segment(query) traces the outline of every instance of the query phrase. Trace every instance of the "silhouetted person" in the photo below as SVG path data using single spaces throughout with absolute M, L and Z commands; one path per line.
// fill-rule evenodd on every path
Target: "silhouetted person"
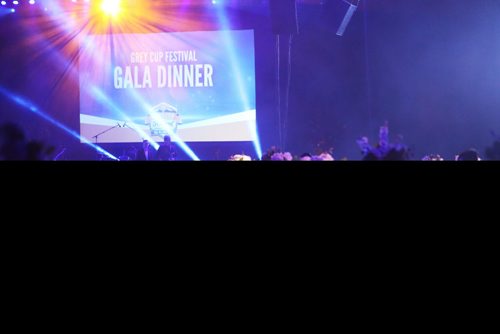
M 174 160 L 174 151 L 172 145 L 170 136 L 166 135 L 164 137 L 164 141 L 160 146 L 157 152 L 156 156 L 156 160 L 165 161 L 169 161 Z
M 456 158 L 457 161 L 476 161 L 481 160 L 479 154 L 477 150 L 473 149 L 469 149 L 459 154 Z
M 154 148 L 152 148 L 148 140 L 143 140 L 143 144 L 141 149 L 137 152 L 136 160 L 147 161 L 151 160 L 155 160 L 155 152 Z
M 485 152 L 487 160 L 500 160 L 500 139 L 499 139 L 495 141 L 491 147 L 486 148 L 486 152 Z
M 27 141 L 24 132 L 18 125 L 11 123 L 7 123 L 0 126 L 0 160 L 43 160 L 47 159 L 49 154 L 53 152 L 53 147 L 47 147 L 44 143 L 37 141 Z
M 25 136 L 23 131 L 18 125 L 11 123 L 7 123 L 0 126 L 0 160 L 26 160 L 27 154 L 26 145 L 27 145 Z

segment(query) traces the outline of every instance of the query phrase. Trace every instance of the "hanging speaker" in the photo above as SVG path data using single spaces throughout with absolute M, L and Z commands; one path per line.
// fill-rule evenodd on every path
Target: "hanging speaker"
M 294 35 L 298 34 L 298 24 L 297 13 L 296 0 L 269 0 L 271 20 L 272 26 L 272 30 L 274 34 L 289 34 Z

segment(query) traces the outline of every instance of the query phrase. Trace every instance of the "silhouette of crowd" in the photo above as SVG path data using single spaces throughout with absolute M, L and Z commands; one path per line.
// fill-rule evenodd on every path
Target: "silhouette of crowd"
M 43 142 L 34 140 L 28 140 L 22 128 L 14 123 L 6 123 L 0 126 L 0 160 L 48 160 L 54 149 L 44 144 Z
M 32 161 L 41 160 L 57 160 L 64 150 L 57 154 L 52 146 L 48 146 L 43 142 L 35 140 L 29 140 L 20 126 L 13 123 L 0 124 L 0 160 L 12 160 L 16 161 L 28 160 Z M 392 161 L 403 160 L 412 160 L 409 148 L 402 143 L 402 137 L 398 136 L 395 142 L 389 142 L 389 126 L 385 124 L 380 127 L 377 145 L 371 145 L 367 137 L 361 137 L 356 141 L 361 152 L 361 160 L 367 161 L 380 160 Z M 168 161 L 176 159 L 176 152 L 169 136 L 165 136 L 163 141 L 156 151 L 146 139 L 140 149 L 133 148 L 123 152 L 118 160 L 151 160 Z M 282 152 L 279 148 L 272 146 L 259 160 L 282 161 L 290 161 L 294 160 L 305 161 L 335 161 L 333 148 L 323 148 L 314 154 L 306 152 L 299 156 L 295 156 L 288 152 Z M 500 137 L 494 135 L 494 143 L 489 147 L 485 148 L 485 160 L 500 160 Z M 482 160 L 479 151 L 472 147 L 459 153 L 453 159 L 457 161 L 475 161 Z M 416 160 L 431 161 L 441 161 L 445 160 L 441 155 L 433 153 Z M 229 160 L 241 161 L 253 159 L 243 154 L 230 156 Z

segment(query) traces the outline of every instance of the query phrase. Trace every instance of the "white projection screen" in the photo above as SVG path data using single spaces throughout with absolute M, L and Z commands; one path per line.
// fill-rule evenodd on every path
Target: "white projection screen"
M 253 30 L 238 30 L 234 31 L 215 31 L 171 33 L 92 35 L 82 42 L 79 62 L 80 84 L 80 130 L 82 138 L 97 143 L 111 143 L 140 142 L 145 139 L 161 141 L 164 135 L 171 135 L 172 141 L 197 142 L 233 142 L 254 141 L 256 134 L 256 112 L 254 34 Z

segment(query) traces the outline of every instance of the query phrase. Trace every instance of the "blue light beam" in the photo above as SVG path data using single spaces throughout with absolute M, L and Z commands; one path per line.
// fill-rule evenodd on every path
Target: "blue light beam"
M 235 73 L 239 94 L 245 110 L 250 110 L 249 100 L 245 89 L 244 80 L 240 71 L 240 65 L 236 55 L 234 43 L 229 33 L 230 29 L 230 25 L 226 14 L 224 6 L 218 6 L 217 11 L 217 15 L 219 22 L 222 27 L 223 31 L 222 32 L 224 37 L 226 49 L 228 53 L 233 73 Z M 256 125 L 250 130 L 254 135 L 253 145 L 256 153 L 259 159 L 262 157 L 262 152 L 259 135 L 258 134 L 257 127 Z
M 67 127 L 39 109 L 37 106 L 30 101 L 18 95 L 11 92 L 3 87 L 0 86 L 0 92 L 9 99 L 17 104 L 22 107 L 25 108 L 43 119 L 56 126 L 72 136 L 90 146 L 98 152 L 103 154 L 110 158 L 110 159 L 118 161 L 119 159 L 113 155 L 102 148 L 92 143 L 85 138 L 82 137 L 74 131 Z

